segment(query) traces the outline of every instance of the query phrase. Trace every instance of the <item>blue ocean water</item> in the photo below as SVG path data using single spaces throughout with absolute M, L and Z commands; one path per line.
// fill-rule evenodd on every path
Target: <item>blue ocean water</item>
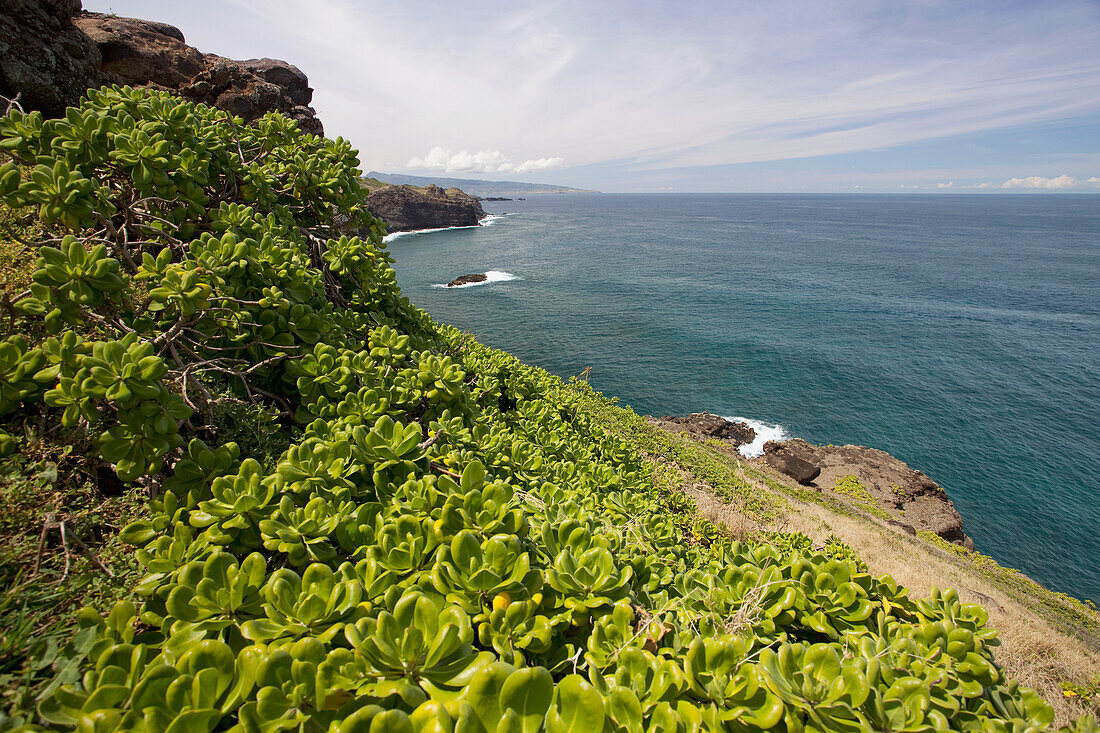
M 390 243 L 399 283 L 408 297 L 435 317 L 561 376 L 574 375 L 591 366 L 591 384 L 645 414 L 678 414 L 702 410 L 780 425 L 787 434 L 820 443 L 855 443 L 884 449 L 928 474 L 947 489 L 978 549 L 1060 591 L 1100 600 L 1100 195 L 606 195 L 550 196 L 486 204 L 490 213 L 510 213 L 487 226 L 398 237 Z M 462 289 L 433 288 L 461 274 L 491 271 L 497 281 Z

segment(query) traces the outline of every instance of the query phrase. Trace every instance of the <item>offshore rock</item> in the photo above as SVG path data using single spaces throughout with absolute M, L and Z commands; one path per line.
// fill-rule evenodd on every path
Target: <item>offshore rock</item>
M 684 416 L 666 416 L 652 421 L 659 426 L 669 430 L 686 432 L 697 437 L 709 437 L 727 441 L 735 448 L 751 442 L 755 439 L 756 434 L 752 427 L 743 422 L 733 422 L 705 411 Z
M 486 274 L 468 274 L 459 277 L 447 283 L 447 287 L 454 287 L 486 281 L 488 279 Z
M 476 198 L 456 189 L 444 190 L 438 186 L 431 185 L 421 188 L 405 185 L 394 185 L 376 189 L 369 194 L 368 207 L 371 214 L 385 221 L 389 233 L 427 229 L 474 226 L 486 215 L 480 203 Z
M 73 14 L 80 10 L 80 0 L 3 0 L 3 10 L 0 14 L 0 95 L 11 99 L 19 95 L 19 102 L 25 111 L 39 110 L 48 117 L 62 116 L 66 107 L 76 104 L 89 86 L 101 86 L 110 80 L 100 69 L 101 58 L 98 46 L 73 24 Z M 6 105 L 0 105 L 0 114 L 5 113 Z

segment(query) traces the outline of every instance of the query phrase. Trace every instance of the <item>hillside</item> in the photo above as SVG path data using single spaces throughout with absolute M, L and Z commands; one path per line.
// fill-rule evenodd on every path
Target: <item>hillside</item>
M 458 188 L 471 195 L 481 197 L 515 197 L 542 194 L 578 193 L 599 193 L 596 191 L 545 184 L 537 184 L 509 181 L 489 181 L 478 179 L 469 179 L 382 173 L 372 170 L 366 177 L 387 184 L 404 184 L 420 187 L 434 185 L 445 189 Z
M 1033 626 L 1052 667 L 1036 672 L 1017 664 L 1028 650 L 1010 627 L 1004 645 L 974 593 L 932 588 L 917 574 L 911 591 L 883 571 L 898 572 L 888 556 L 861 556 L 856 547 L 894 547 L 893 537 L 872 546 L 858 537 L 862 520 L 696 441 L 659 431 L 576 380 L 567 383 L 431 319 L 401 295 L 380 238 L 381 224 L 365 213 L 355 152 L 345 141 L 310 136 L 279 114 L 242 128 L 222 112 L 152 90 L 102 89 L 58 121 L 14 111 L 0 121 L 5 339 L 0 349 L 0 484 L 5 498 L 1 670 L 11 723 L 83 730 L 565 731 L 570 730 L 1039 730 L 1087 710 L 1096 657 L 1086 644 L 1095 612 L 1052 596 L 1062 625 Z M 975 589 L 1020 618 L 1046 619 L 987 582 Z M 946 580 L 978 578 L 950 550 L 935 550 Z M 1013 678 L 1043 681 L 1057 709 Z M 916 542 L 901 554 L 932 556 Z

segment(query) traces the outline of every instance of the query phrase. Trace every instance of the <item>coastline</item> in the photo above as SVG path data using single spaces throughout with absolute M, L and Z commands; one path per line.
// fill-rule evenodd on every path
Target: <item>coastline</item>
M 502 213 L 504 214 L 486 214 L 479 220 L 477 224 L 460 226 L 453 226 L 412 230 L 392 232 L 385 235 L 381 241 L 386 244 L 407 236 L 432 233 L 455 230 L 472 229 L 491 226 L 497 221 L 512 214 Z

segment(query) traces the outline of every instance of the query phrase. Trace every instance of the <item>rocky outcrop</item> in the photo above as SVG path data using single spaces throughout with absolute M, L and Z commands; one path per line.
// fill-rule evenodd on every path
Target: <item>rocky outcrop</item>
M 726 441 L 735 449 L 754 440 L 756 436 L 755 430 L 745 423 L 729 421 L 719 416 L 704 412 L 681 416 L 665 416 L 658 419 L 654 418 L 650 421 L 659 427 L 676 432 L 685 432 L 696 437 L 705 438 L 714 438 Z
M 39 110 L 49 117 L 62 116 L 67 106 L 74 105 L 89 86 L 100 86 L 110 80 L 100 69 L 101 57 L 97 45 L 72 24 L 72 15 L 80 9 L 80 0 L 4 0 L 0 14 L 0 94 L 10 99 L 17 97 L 24 110 Z M 5 105 L 0 105 L 0 115 L 5 111 Z
M 322 135 L 323 128 L 313 109 L 308 106 L 312 99 L 312 90 L 304 73 L 289 63 L 266 58 L 237 61 L 212 54 L 205 54 L 187 44 L 181 31 L 171 25 L 146 20 L 115 17 L 99 13 L 83 12 L 74 19 L 74 24 L 96 44 L 102 58 L 102 70 L 126 84 L 171 90 L 190 100 L 226 110 L 250 122 L 271 111 L 278 111 L 298 121 L 303 130 Z
M 206 66 L 205 54 L 186 44 L 182 31 L 168 24 L 139 19 L 117 17 L 99 13 L 83 12 L 73 19 L 74 25 L 96 44 L 102 60 L 100 69 L 122 83 L 133 85 L 154 85 L 162 88 L 176 90 L 185 85 Z
M 369 193 L 368 207 L 371 214 L 386 221 L 388 232 L 394 232 L 453 227 L 476 226 L 485 213 L 479 201 L 474 197 L 455 189 L 446 190 L 434 185 L 419 188 L 408 185 L 394 185 L 375 189 Z
M 799 439 L 765 443 L 763 461 L 786 473 L 777 464 L 778 460 L 798 459 L 821 469 L 812 484 L 825 490 L 832 490 L 845 476 L 855 476 L 866 491 L 892 518 L 891 522 L 917 530 L 932 532 L 951 542 L 973 549 L 973 542 L 964 532 L 962 519 L 944 490 L 926 475 L 884 451 L 860 446 L 818 446 Z
M 447 287 L 456 287 L 476 283 L 485 282 L 489 277 L 485 274 L 467 274 L 454 279 L 447 283 Z
M 312 90 L 304 73 L 286 62 L 266 58 L 238 61 L 202 52 L 187 44 L 182 31 L 169 24 L 81 11 L 80 0 L 4 0 L 5 12 L 0 15 L 0 93 L 10 98 L 18 94 L 24 110 L 38 109 L 48 116 L 61 116 L 65 107 L 75 104 L 87 88 L 115 83 L 169 90 L 193 101 L 227 110 L 250 122 L 271 111 L 279 111 L 298 121 L 302 129 L 322 136 L 323 128 L 311 106 Z

